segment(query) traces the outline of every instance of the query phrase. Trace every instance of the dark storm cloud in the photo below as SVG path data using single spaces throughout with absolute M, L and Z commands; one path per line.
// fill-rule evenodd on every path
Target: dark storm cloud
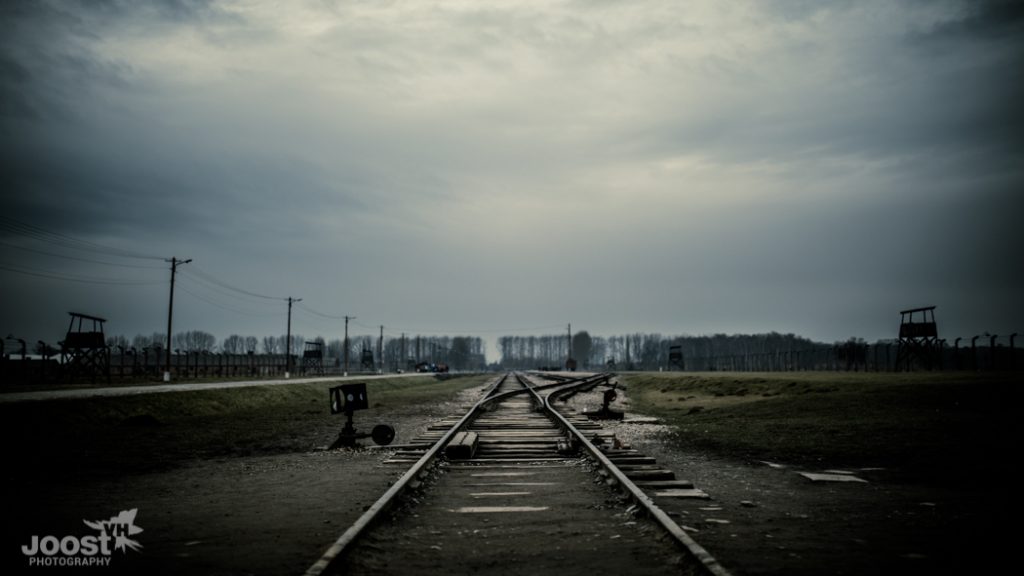
M 833 77 L 782 79 L 803 85 L 780 92 L 778 87 L 752 73 L 736 82 L 746 87 L 744 93 L 734 94 L 711 106 L 716 112 L 697 118 L 682 116 L 660 124 L 637 127 L 633 136 L 668 151 L 717 155 L 727 161 L 754 162 L 758 161 L 795 162 L 849 155 L 874 160 L 920 154 L 953 155 L 972 154 L 981 169 L 1012 169 L 1024 143 L 1024 80 L 1024 46 L 1019 42 L 1000 50 L 985 48 L 975 50 L 969 62 L 957 62 L 954 56 L 916 55 L 895 38 L 887 61 L 847 61 L 841 69 L 829 71 Z M 920 58 L 949 60 L 946 67 L 921 66 Z
M 297 192 L 312 201 L 342 202 L 356 210 L 362 203 L 354 189 L 345 193 L 345 182 L 325 182 L 318 170 L 273 141 L 272 129 L 251 139 L 231 136 L 260 119 L 257 114 L 242 113 L 245 103 L 226 113 L 213 112 L 202 120 L 203 109 L 190 109 L 162 95 L 160 85 L 175 79 L 175 70 L 162 70 L 160 76 L 133 63 L 133 54 L 113 59 L 95 48 L 110 34 L 153 34 L 218 25 L 218 34 L 237 28 L 243 21 L 206 2 L 158 2 L 154 3 L 111 2 L 71 4 L 25 3 L 5 4 L 2 15 L 3 39 L 0 45 L 0 93 L 2 101 L 3 200 L 6 212 L 14 217 L 79 234 L 111 234 L 138 239 L 180 235 L 188 231 L 212 238 L 231 233 L 231 220 L 248 224 L 257 221 L 270 228 L 292 209 L 288 201 Z M 360 167 L 353 167 L 351 179 L 359 180 Z M 200 49 L 181 45 L 180 50 Z
M 919 31 L 916 35 L 920 41 L 945 42 L 951 40 L 966 40 L 994 42 L 1010 39 L 1024 31 L 1024 4 L 1018 0 L 977 0 L 961 4 L 960 16 L 933 25 L 924 30 Z
M 993 152 L 1019 154 L 1024 150 L 1024 111 L 1019 104 L 1024 94 L 1024 2 L 1013 0 L 985 0 L 959 4 L 960 9 L 949 18 L 929 25 L 917 26 L 907 33 L 906 41 L 917 60 L 923 64 L 944 63 L 940 74 L 934 74 L 935 81 L 923 85 L 933 100 L 966 113 L 952 114 L 946 122 L 938 122 L 940 127 L 949 127 L 945 131 L 934 135 L 956 143 L 991 147 Z M 926 126 L 922 126 L 918 132 L 931 136 Z
M 13 72 L 0 76 L 0 93 L 3 99 L 2 139 L 4 180 L 3 201 L 12 216 L 72 230 L 83 231 L 74 221 L 94 222 L 95 214 L 80 215 L 78 203 L 92 205 L 90 212 L 99 212 L 111 199 L 96 190 L 95 172 L 106 172 L 107 166 L 97 167 L 69 148 L 91 134 L 95 139 L 86 150 L 102 149 L 105 136 L 88 118 L 96 109 L 103 90 L 124 90 L 133 88 L 128 68 L 95 57 L 84 40 L 97 36 L 73 10 L 82 8 L 71 4 L 7 3 L 1 8 L 0 61 L 4 70 Z M 97 3 L 96 9 L 103 10 L 110 5 Z
M 5 214 L 49 228 L 164 255 L 194 257 L 197 266 L 261 293 L 298 295 L 315 309 L 357 314 L 369 323 L 445 327 L 544 325 L 568 315 L 606 331 L 702 332 L 730 329 L 798 331 L 820 338 L 889 336 L 892 311 L 921 304 L 1009 309 L 1022 268 L 1005 264 L 1020 214 L 1023 63 L 1019 5 L 1000 2 L 775 2 L 525 2 L 501 6 L 445 2 L 333 3 L 67 2 L 3 4 L 0 11 L 0 146 Z M 272 330 L 193 300 L 181 306 L 182 324 L 216 332 Z M 118 309 L 98 293 L 56 289 L 48 298 L 114 311 L 122 318 L 155 316 Z M 134 311 L 163 298 L 146 293 Z

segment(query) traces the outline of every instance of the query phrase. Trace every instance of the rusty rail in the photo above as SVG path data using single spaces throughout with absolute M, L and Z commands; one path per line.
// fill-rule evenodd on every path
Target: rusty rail
M 615 483 L 637 504 L 641 507 L 653 518 L 690 554 L 695 558 L 708 573 L 717 576 L 730 576 L 729 572 L 704 548 L 691 537 L 648 496 L 635 484 L 591 442 L 563 416 L 552 406 L 552 400 L 563 394 L 567 394 L 575 388 L 586 386 L 590 379 L 558 389 L 542 398 L 544 406 L 556 419 L 560 424 L 609 474 Z
M 423 472 L 444 449 L 454 436 L 471 422 L 487 404 L 512 396 L 527 393 L 530 389 L 526 388 L 498 393 L 494 393 L 510 375 L 506 374 L 494 382 L 482 398 L 453 426 L 400 478 L 343 533 L 304 574 L 308 576 L 319 576 L 331 566 L 396 500 L 419 475 Z M 543 389 L 564 385 L 563 381 L 538 387 Z

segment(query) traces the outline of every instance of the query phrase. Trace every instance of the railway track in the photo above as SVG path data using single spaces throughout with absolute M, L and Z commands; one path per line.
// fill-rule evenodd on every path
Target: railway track
M 508 374 L 494 381 L 483 398 L 464 415 L 433 424 L 424 435 L 397 450 L 387 463 L 410 469 L 305 572 L 306 576 L 326 574 L 525 573 L 589 574 L 594 573 L 729 574 L 721 565 L 656 505 L 653 498 L 702 498 L 704 493 L 658 466 L 655 460 L 615 441 L 614 435 L 568 408 L 554 409 L 557 397 L 608 380 L 608 375 L 544 382 L 519 374 Z M 396 505 L 403 494 L 407 495 L 399 513 Z

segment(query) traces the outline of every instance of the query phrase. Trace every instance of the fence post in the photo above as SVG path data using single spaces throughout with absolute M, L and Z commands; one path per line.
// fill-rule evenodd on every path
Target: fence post
M 1016 370 L 1016 362 L 1015 343 L 1015 339 L 1018 334 L 1013 332 L 1010 337 L 1010 356 L 1011 360 L 1010 367 L 1011 370 Z

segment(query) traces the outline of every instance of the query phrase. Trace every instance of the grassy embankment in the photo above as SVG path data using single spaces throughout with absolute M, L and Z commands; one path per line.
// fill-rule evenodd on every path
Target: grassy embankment
M 316 383 L 146 394 L 128 396 L 0 404 L 5 454 L 20 474 L 52 479 L 99 474 L 120 474 L 165 468 L 196 458 L 218 458 L 303 451 L 330 443 L 342 426 L 344 416 L 329 414 L 328 388 L 338 383 Z M 434 403 L 453 398 L 457 391 L 480 384 L 492 376 L 481 375 L 438 380 L 434 378 L 399 378 L 366 381 L 371 409 L 357 413 L 356 426 L 379 422 L 379 415 L 391 409 L 409 410 L 413 405 Z
M 681 446 L 709 450 L 726 456 L 806 465 L 891 467 L 912 474 L 964 474 L 992 472 L 1007 469 L 1016 449 L 1019 375 L 975 373 L 703 373 L 697 374 L 641 373 L 621 377 L 628 390 L 632 410 L 661 418 L 678 429 L 673 440 Z

